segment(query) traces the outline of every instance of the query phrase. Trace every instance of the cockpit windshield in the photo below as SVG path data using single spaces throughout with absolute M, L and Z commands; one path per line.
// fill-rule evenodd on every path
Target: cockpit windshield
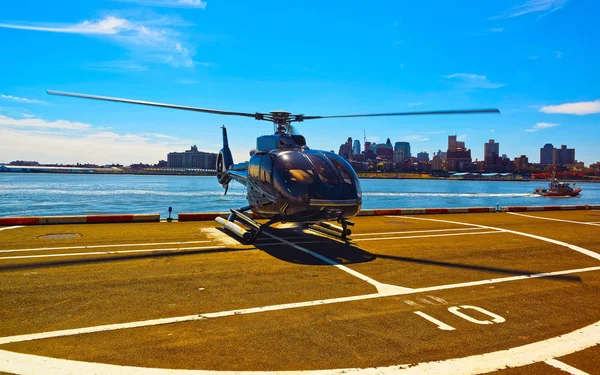
M 328 162 L 327 159 L 320 155 L 315 153 L 306 153 L 305 155 L 307 156 L 313 165 L 320 179 L 324 184 L 329 185 L 337 185 L 341 183 L 335 171 L 332 167 Z
M 290 152 L 280 155 L 276 160 L 275 167 L 284 181 L 290 181 L 304 185 L 313 183 L 315 179 L 315 174 L 311 165 L 301 153 L 295 152 Z
M 355 198 L 359 187 L 351 166 L 337 155 L 314 151 L 303 152 L 292 151 L 282 153 L 275 159 L 274 188 L 290 200 L 325 199 L 350 199 Z

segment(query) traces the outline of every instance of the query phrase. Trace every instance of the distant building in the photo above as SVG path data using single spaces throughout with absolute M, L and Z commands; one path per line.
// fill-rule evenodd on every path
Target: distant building
M 576 163 L 575 158 L 575 149 L 568 149 L 566 145 L 561 145 L 561 149 L 553 149 L 553 165 L 561 165 L 563 166 Z
M 489 142 L 484 144 L 484 160 L 491 158 L 494 154 L 498 156 L 500 155 L 499 150 L 499 143 L 494 142 L 494 139 L 490 139 Z
M 439 171 L 443 169 L 443 167 L 442 158 L 438 155 L 434 155 L 432 159 L 432 170 L 435 171 Z
M 167 155 L 167 164 L 168 168 L 191 168 L 215 170 L 216 164 L 217 154 L 213 153 L 198 151 L 197 146 L 193 145 L 190 150 L 186 150 L 185 152 L 172 152 Z
M 417 161 L 424 162 L 426 163 L 429 162 L 429 154 L 425 151 L 421 152 L 420 151 L 417 155 Z
M 394 152 L 392 147 L 386 143 L 387 144 L 379 144 L 371 145 L 371 148 L 374 149 L 376 155 L 381 158 L 388 159 L 391 161 L 393 158 L 393 154 Z
M 490 139 L 489 142 L 484 144 L 484 163 L 483 167 L 485 172 L 498 172 L 503 171 L 502 161 L 503 157 L 500 157 L 499 150 L 499 143 L 495 143 L 494 139 Z
M 394 148 L 394 152 L 401 151 L 402 151 L 405 159 L 411 157 L 411 153 L 410 144 L 409 142 L 395 142 Z
M 521 155 L 520 157 L 516 157 L 514 160 L 514 165 L 515 171 L 525 171 L 529 164 L 528 157 L 525 155 Z
M 434 156 L 435 155 L 439 156 L 442 161 L 446 159 L 447 155 L 447 152 L 444 152 L 440 150 L 436 151 L 438 152 L 434 152 Z
M 354 140 L 352 151 L 353 156 L 355 156 L 361 154 L 361 145 L 359 140 L 357 139 L 358 140 Z
M 340 146 L 338 154 L 347 160 L 351 160 L 352 158 L 352 139 L 350 136 L 345 143 Z
M 457 142 L 456 140 L 457 136 L 455 135 L 449 135 L 448 138 L 448 152 L 452 152 L 456 151 L 457 146 Z
M 552 165 L 554 164 L 553 159 L 553 152 L 554 148 L 552 144 L 549 143 L 544 145 L 544 147 L 540 149 L 540 164 L 543 165 Z
M 446 160 L 447 171 L 448 170 L 460 171 L 465 170 L 469 167 L 472 162 L 471 153 L 471 149 L 466 149 L 465 142 L 456 142 L 456 135 L 449 135 L 448 138 L 448 150 Z

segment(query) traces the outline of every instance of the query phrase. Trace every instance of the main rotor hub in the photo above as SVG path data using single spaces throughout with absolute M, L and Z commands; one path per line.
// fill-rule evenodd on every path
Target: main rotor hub
M 271 119 L 276 126 L 277 126 L 276 130 L 276 134 L 283 134 L 291 132 L 290 124 L 292 120 L 291 117 L 291 113 L 286 111 L 276 110 L 278 111 L 270 111 Z

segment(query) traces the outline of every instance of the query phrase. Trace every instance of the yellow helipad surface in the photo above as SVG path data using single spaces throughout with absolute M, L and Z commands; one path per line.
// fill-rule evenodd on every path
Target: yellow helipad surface
M 371 373 L 489 373 L 508 374 L 597 373 L 600 366 L 600 211 L 564 211 L 558 212 L 358 217 L 349 244 L 286 225 L 269 230 L 253 245 L 241 244 L 211 222 L 116 224 L 0 227 L 0 371 L 25 374 L 78 373 L 205 373 L 217 371 L 318 371 L 322 373 L 366 372 Z

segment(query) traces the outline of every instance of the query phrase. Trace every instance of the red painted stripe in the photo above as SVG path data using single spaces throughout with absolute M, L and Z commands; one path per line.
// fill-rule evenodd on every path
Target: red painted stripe
M 373 210 L 375 216 L 376 215 L 400 215 L 402 214 L 402 210 L 400 209 L 386 209 L 382 210 Z
M 562 210 L 562 207 L 560 206 L 544 206 L 543 209 L 545 211 L 551 211 Z
M 429 208 L 425 209 L 425 211 L 426 214 L 443 214 L 448 213 L 448 209 L 446 208 Z
M 506 207 L 506 211 L 511 212 L 526 212 L 527 210 L 527 206 L 508 206 L 510 207 Z
M 490 208 L 484 207 L 476 207 L 472 208 L 467 208 L 467 212 L 470 213 L 485 213 L 490 212 Z
M 86 223 L 112 223 L 129 222 L 133 222 L 134 214 L 130 214 L 128 215 L 104 215 L 86 216 Z
M 220 216 L 220 213 L 214 212 L 210 212 L 206 213 L 179 213 L 178 216 L 178 221 L 198 221 L 213 220 L 217 217 Z
M 35 225 L 39 224 L 40 220 L 38 217 L 10 217 L 8 218 L 0 218 L 0 225 L 4 226 L 15 225 Z
M 585 210 L 590 208 L 589 206 L 585 205 L 579 205 L 575 206 L 575 209 L 578 210 Z

